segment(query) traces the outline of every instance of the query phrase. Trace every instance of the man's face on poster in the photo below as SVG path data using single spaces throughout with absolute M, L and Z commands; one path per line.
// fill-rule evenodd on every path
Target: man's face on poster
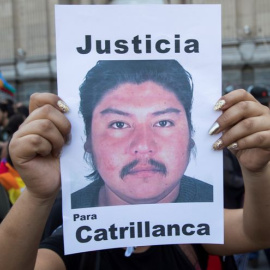
M 92 154 L 96 168 L 105 183 L 102 192 L 107 198 L 107 204 L 129 204 L 173 202 L 179 193 L 180 180 L 186 169 L 189 159 L 190 149 L 190 134 L 185 109 L 174 93 L 151 81 L 148 81 L 140 84 L 125 83 L 108 92 L 97 105 L 94 109 L 91 128 L 91 135 L 85 145 L 86 151 Z

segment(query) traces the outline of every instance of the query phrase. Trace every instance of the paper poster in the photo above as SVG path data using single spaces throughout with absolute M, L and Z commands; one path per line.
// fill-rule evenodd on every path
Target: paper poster
M 58 5 L 56 10 L 57 71 L 59 96 L 70 106 L 70 112 L 66 114 L 72 125 L 71 139 L 68 145 L 64 147 L 61 157 L 61 170 L 63 201 L 64 241 L 66 254 L 119 247 L 190 243 L 223 243 L 223 181 L 222 152 L 212 150 L 213 143 L 218 139 L 219 135 L 208 136 L 208 131 L 220 114 L 212 109 L 221 95 L 221 5 L 108 5 L 104 6 L 92 5 Z

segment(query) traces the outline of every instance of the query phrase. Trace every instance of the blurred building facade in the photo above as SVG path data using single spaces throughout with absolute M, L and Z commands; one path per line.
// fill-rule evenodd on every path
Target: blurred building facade
M 263 85 L 270 88 L 270 0 L 264 0 L 147 0 L 35 0 L 0 0 L 0 7 L 0 70 L 4 76 L 17 90 L 16 97 L 17 101 L 27 102 L 31 94 L 35 92 L 51 92 L 55 93 L 57 88 L 56 77 L 55 37 L 54 22 L 54 4 L 143 4 L 147 3 L 156 4 L 222 4 L 222 39 L 223 53 L 222 57 L 223 67 L 223 80 L 222 85 L 223 89 L 246 88 L 251 85 Z

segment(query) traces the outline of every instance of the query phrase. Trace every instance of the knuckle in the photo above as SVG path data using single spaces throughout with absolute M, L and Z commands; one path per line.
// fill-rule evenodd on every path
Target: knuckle
M 246 112 L 247 109 L 248 111 L 249 106 L 249 102 L 245 101 L 242 101 L 237 104 L 239 110 L 244 111 L 242 112 Z
M 264 105 L 262 105 L 263 111 L 263 113 L 268 114 L 270 113 L 270 110 L 268 106 Z
M 252 130 L 254 126 L 254 121 L 251 119 L 246 119 L 241 122 L 242 126 L 245 130 Z
M 248 143 L 248 142 L 247 138 L 241 138 L 238 142 L 239 145 L 241 145 L 241 148 L 244 149 L 247 147 Z
M 40 93 L 33 93 L 32 95 L 31 93 L 30 100 L 30 101 L 34 102 L 39 99 L 38 98 L 40 95 Z
M 42 142 L 42 138 L 40 136 L 36 135 L 32 135 L 31 137 L 30 135 L 29 142 L 33 147 L 33 148 L 37 148 Z
M 238 93 L 241 98 L 241 100 L 245 100 L 250 94 L 244 89 L 238 89 Z
M 238 90 L 240 94 L 245 95 L 247 94 L 247 91 L 244 89 L 242 88 Z
M 256 143 L 259 145 L 263 145 L 267 139 L 268 135 L 267 137 L 266 134 L 261 133 L 257 135 L 256 138 Z
M 52 129 L 53 128 L 53 124 L 50 120 L 46 119 L 42 119 L 39 123 L 39 129 L 44 132 L 45 132 Z
M 50 115 L 54 109 L 53 106 L 52 106 L 49 104 L 44 104 L 46 105 L 42 106 L 41 111 L 42 109 L 43 114 L 46 116 Z

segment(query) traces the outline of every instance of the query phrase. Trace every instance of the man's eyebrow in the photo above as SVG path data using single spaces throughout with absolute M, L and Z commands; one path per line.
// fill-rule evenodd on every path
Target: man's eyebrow
M 152 115 L 157 116 L 169 113 L 174 113 L 179 114 L 181 111 L 179 109 L 173 108 L 167 108 L 167 109 L 159 111 L 157 111 L 153 113 L 152 114 Z
M 112 108 L 108 108 L 100 112 L 102 115 L 109 114 L 116 114 L 126 116 L 130 116 L 130 114 L 126 112 L 116 109 Z

